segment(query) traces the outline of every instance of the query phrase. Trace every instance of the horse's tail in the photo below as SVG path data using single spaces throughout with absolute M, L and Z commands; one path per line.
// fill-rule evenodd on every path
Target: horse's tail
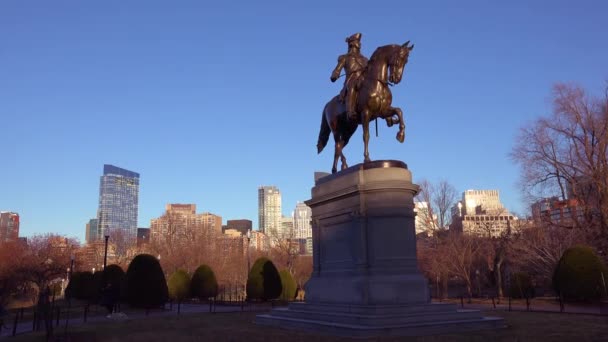
M 327 121 L 325 113 L 327 106 L 326 106 L 323 111 L 322 113 L 321 124 L 317 145 L 318 153 L 321 153 L 328 141 L 331 131 L 331 129 Z

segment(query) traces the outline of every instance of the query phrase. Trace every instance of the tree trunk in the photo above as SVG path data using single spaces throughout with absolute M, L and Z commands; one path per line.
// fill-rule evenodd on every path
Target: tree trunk
M 499 299 L 504 297 L 503 296 L 502 277 L 501 270 L 501 266 L 502 262 L 498 262 L 496 265 L 495 269 L 496 277 L 497 295 Z
M 469 302 L 471 302 L 472 294 L 472 286 L 469 280 L 467 278 L 466 284 L 467 292 L 469 300 Z
M 445 274 L 441 276 L 442 285 L 442 289 L 441 298 L 443 299 L 447 299 L 449 294 L 448 291 L 449 291 L 448 286 L 448 276 L 449 275 Z

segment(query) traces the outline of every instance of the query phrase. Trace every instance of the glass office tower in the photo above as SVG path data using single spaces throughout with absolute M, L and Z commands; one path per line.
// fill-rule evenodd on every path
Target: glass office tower
M 134 242 L 137 235 L 138 207 L 139 181 L 139 174 L 134 172 L 111 165 L 104 165 L 104 173 L 101 177 L 100 184 L 99 204 L 97 217 L 98 231 L 97 238 L 102 239 L 106 234 L 115 229 L 121 229 L 126 236 L 131 237 Z

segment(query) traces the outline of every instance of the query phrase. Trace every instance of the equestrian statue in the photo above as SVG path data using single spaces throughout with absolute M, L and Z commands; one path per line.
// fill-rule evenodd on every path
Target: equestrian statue
M 405 137 L 405 127 L 402 110 L 398 107 L 392 107 L 392 95 L 389 86 L 397 84 L 401 81 L 405 65 L 408 61 L 409 54 L 415 45 L 409 45 L 409 41 L 402 45 L 388 45 L 377 48 L 368 61 L 360 52 L 361 46 L 360 42 L 361 34 L 357 33 L 347 38 L 348 48 L 348 53 L 339 57 L 338 63 L 331 76 L 331 82 L 338 80 L 341 69 L 345 70 L 346 79 L 342 91 L 325 105 L 322 115 L 321 126 L 317 145 L 318 153 L 322 151 L 328 142 L 330 133 L 333 133 L 335 146 L 332 173 L 336 173 L 338 160 L 340 158 L 342 171 L 348 167 L 342 151 L 360 123 L 363 127 L 364 153 L 364 163 L 370 162 L 368 147 L 370 122 L 378 118 L 385 119 L 388 126 L 399 123 L 399 130 L 396 136 L 397 140 L 402 143 Z

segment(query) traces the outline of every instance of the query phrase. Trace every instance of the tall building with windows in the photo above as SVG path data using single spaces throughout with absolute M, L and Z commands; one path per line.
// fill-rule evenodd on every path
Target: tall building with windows
M 13 212 L 8 212 L 2 211 L 0 214 L 0 242 L 10 241 L 14 241 L 18 240 L 19 236 L 19 226 L 20 222 L 18 214 Z
M 564 200 L 560 200 L 557 196 L 540 200 L 532 204 L 531 208 L 532 214 L 532 218 L 535 224 L 544 226 L 551 225 L 571 228 L 576 227 L 579 223 L 585 223 L 584 210 L 577 198 L 571 198 Z
M 465 214 L 469 215 L 482 214 L 495 214 L 507 212 L 499 200 L 499 190 L 467 190 L 463 192 L 462 203 Z
M 463 193 L 462 200 L 455 205 L 452 209 L 452 223 L 449 229 L 465 234 L 489 237 L 499 237 L 510 231 L 512 232 L 518 225 L 515 224 L 518 218 L 512 215 L 500 202 L 498 190 L 468 190 Z
M 90 219 L 88 223 L 86 225 L 85 236 L 85 240 L 87 244 L 95 241 L 99 239 L 97 235 L 98 231 L 98 223 L 97 219 Z
M 293 217 L 289 216 L 282 216 L 281 219 L 281 225 L 278 236 L 276 237 L 283 239 L 295 239 L 294 221 Z
M 235 220 L 227 220 L 227 224 L 221 228 L 224 233 L 227 230 L 235 230 L 241 233 L 241 235 L 247 235 L 250 230 L 251 232 L 252 228 L 252 222 L 251 220 L 243 219 L 239 219 Z
M 127 236 L 132 238 L 134 244 L 137 234 L 138 208 L 139 180 L 140 176 L 138 173 L 124 169 L 111 165 L 106 164 L 100 180 L 100 189 L 98 213 L 97 212 L 98 227 L 97 236 L 101 238 L 114 229 L 120 229 Z
M 311 221 L 312 213 L 311 208 L 304 203 L 298 202 L 296 205 L 294 212 L 294 224 L 295 234 L 297 239 L 304 239 L 312 237 L 312 230 Z
M 265 234 L 275 231 L 276 232 L 280 231 L 281 225 L 282 212 L 281 209 L 281 194 L 278 188 L 274 186 L 261 186 L 258 190 L 258 207 L 259 227 L 259 231 Z
M 221 235 L 222 221 L 222 217 L 208 212 L 196 214 L 196 204 L 167 204 L 165 213 L 161 217 L 151 220 L 150 231 L 150 240 L 160 243 L 172 244 L 182 244 L 188 241 L 203 239 L 208 242 Z

